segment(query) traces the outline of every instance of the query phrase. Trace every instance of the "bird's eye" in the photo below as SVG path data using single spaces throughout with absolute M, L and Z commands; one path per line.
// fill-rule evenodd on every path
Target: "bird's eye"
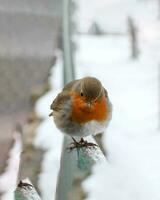
M 81 91 L 80 95 L 83 96 L 83 93 Z

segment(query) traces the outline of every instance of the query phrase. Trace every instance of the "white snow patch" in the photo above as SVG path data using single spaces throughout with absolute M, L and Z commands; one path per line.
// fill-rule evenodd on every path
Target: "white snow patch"
M 13 200 L 14 198 L 14 191 L 16 187 L 17 183 L 18 172 L 19 168 L 20 158 L 20 154 L 22 150 L 22 146 L 20 133 L 16 132 L 14 134 L 14 140 L 15 142 L 12 149 L 11 149 L 10 153 L 7 167 L 5 171 L 0 177 L 0 192 L 3 192 L 2 200 Z
M 57 55 L 58 58 L 56 64 L 52 69 L 50 78 L 49 78 L 51 85 L 53 89 L 49 92 L 39 99 L 36 105 L 36 111 L 38 115 L 44 119 L 37 129 L 37 132 L 36 137 L 34 142 L 35 146 L 39 147 L 46 151 L 44 155 L 42 166 L 42 171 L 40 175 L 39 176 L 39 180 L 38 184 L 41 191 L 41 195 L 43 200 L 50 200 L 54 199 L 56 187 L 58 173 L 59 169 L 61 152 L 62 147 L 63 137 L 62 133 L 57 129 L 53 121 L 53 117 L 49 117 L 50 111 L 51 113 L 50 106 L 53 100 L 60 91 L 62 87 L 63 83 L 62 78 L 62 61 L 60 52 L 58 52 Z

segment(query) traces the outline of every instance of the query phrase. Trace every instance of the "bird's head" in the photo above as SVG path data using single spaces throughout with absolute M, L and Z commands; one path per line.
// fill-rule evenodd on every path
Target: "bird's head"
M 100 99 L 101 99 L 102 96 L 104 96 L 104 88 L 102 86 L 101 82 L 97 79 L 93 77 L 86 77 L 82 79 L 80 79 L 80 81 L 76 84 L 74 89 L 79 98 L 85 103 L 87 107 L 91 107 L 93 103 Z

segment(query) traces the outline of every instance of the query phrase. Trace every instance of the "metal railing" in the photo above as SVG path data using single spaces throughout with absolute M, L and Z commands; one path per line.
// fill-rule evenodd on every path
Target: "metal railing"
M 29 180 L 25 180 L 22 182 L 21 180 L 20 183 L 19 182 L 18 186 L 15 192 L 15 200 L 41 200 L 41 199 L 38 194 L 34 187 L 30 182 Z
M 66 136 L 64 136 L 63 148 L 62 151 L 60 167 L 59 176 L 57 184 L 56 196 L 56 200 L 78 200 L 83 199 L 84 195 L 81 189 L 81 183 L 84 178 L 89 174 L 90 174 L 92 165 L 96 162 L 105 161 L 106 161 L 104 156 L 99 147 L 87 149 L 88 148 L 82 148 L 77 150 L 73 150 L 69 152 L 66 150 L 72 141 L 70 137 Z M 65 84 L 75 79 L 73 60 L 72 50 L 71 33 L 71 25 L 70 12 L 69 14 L 70 8 L 71 0 L 63 0 L 63 59 L 64 57 L 63 64 L 63 70 L 64 84 Z M 91 136 L 87 139 L 95 143 L 95 141 Z

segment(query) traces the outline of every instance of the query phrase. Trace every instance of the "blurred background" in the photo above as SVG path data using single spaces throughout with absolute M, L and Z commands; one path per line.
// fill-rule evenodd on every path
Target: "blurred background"
M 118 200 L 152 200 L 160 199 L 159 185 L 160 181 L 160 161 L 159 157 L 160 151 L 160 35 L 160 0 L 154 0 L 70 0 L 69 16 L 70 20 L 70 34 L 72 38 L 72 53 L 74 70 L 77 78 L 88 76 L 94 76 L 100 79 L 107 90 L 113 105 L 113 119 L 102 141 L 103 146 L 109 157 L 108 165 L 95 167 L 93 174 L 84 183 L 84 191 L 87 195 L 86 200 Z M 0 0 L 0 126 L 0 199 L 12 200 L 17 178 L 29 177 L 44 200 L 50 200 L 54 198 L 63 136 L 59 134 L 52 142 L 53 132 L 57 131 L 48 117 L 50 104 L 57 92 L 63 85 L 62 62 L 63 64 L 62 45 L 63 22 L 65 17 L 62 0 Z M 22 142 L 25 150 L 22 155 L 20 163 L 19 154 L 22 149 Z M 104 183 L 101 187 L 97 182 Z M 18 174 L 19 162 L 20 169 Z

